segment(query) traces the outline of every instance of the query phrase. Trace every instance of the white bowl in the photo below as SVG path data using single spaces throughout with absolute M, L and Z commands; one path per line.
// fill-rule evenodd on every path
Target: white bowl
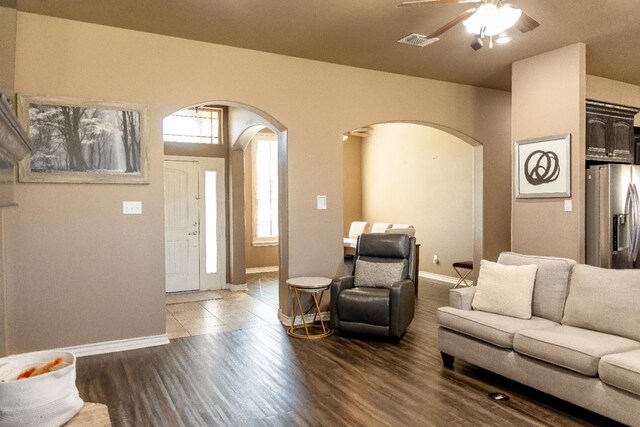
M 80 398 L 75 384 L 76 376 L 76 359 L 73 353 L 61 351 L 45 351 L 16 355 L 0 359 L 0 427 L 24 425 L 60 426 L 70 419 L 81 409 L 83 402 Z M 26 369 L 52 361 L 61 356 L 64 360 L 63 366 L 59 366 L 51 372 L 20 380 L 16 380 L 19 373 Z

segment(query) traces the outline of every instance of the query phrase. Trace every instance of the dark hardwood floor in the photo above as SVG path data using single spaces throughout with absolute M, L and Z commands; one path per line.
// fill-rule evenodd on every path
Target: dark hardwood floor
M 457 360 L 453 370 L 444 368 L 436 347 L 435 309 L 447 303 L 447 287 L 421 282 L 416 318 L 398 345 L 382 340 L 336 334 L 319 341 L 305 341 L 288 337 L 283 326 L 276 325 L 176 339 L 166 346 L 80 358 L 78 362 L 78 387 L 83 400 L 107 404 L 114 426 L 401 426 L 554 425 L 615 425 L 610 420 Z M 487 394 L 497 391 L 510 395 L 510 401 L 496 403 Z M 250 290 L 272 298 L 268 291 Z

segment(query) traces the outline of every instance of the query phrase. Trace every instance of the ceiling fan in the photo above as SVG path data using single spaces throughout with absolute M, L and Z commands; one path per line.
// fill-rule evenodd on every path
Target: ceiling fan
M 400 8 L 426 5 L 434 3 L 473 3 L 479 5 L 468 10 L 459 15 L 426 37 L 433 42 L 439 40 L 438 37 L 461 22 L 465 25 L 468 32 L 476 35 L 470 46 L 475 50 L 479 50 L 483 45 L 483 38 L 489 37 L 491 47 L 493 47 L 493 36 L 499 36 L 498 41 L 509 41 L 509 37 L 499 37 L 507 30 L 515 26 L 522 34 L 536 28 L 541 24 L 520 9 L 502 0 L 414 0 L 400 3 L 396 7 Z

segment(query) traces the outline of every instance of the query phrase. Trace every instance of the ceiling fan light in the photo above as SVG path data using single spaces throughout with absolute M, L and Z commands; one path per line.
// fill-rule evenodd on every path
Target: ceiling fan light
M 491 21 L 492 17 L 496 12 L 497 7 L 493 4 L 489 3 L 485 3 L 477 8 L 477 10 L 470 17 L 463 21 L 463 23 L 469 33 L 475 34 L 479 35 L 483 27 L 487 26 L 487 23 Z
M 497 10 L 492 23 L 493 29 L 491 30 L 496 32 L 493 35 L 499 34 L 512 27 L 517 23 L 520 18 L 523 11 L 508 4 L 500 6 Z
M 468 32 L 479 35 L 484 27 L 484 35 L 489 36 L 495 36 L 514 26 L 520 18 L 522 11 L 508 4 L 497 6 L 491 3 L 485 3 L 479 7 L 473 15 L 463 22 Z

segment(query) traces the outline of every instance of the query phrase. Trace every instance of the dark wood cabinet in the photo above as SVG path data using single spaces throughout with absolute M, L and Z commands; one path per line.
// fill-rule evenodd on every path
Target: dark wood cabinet
M 586 160 L 626 163 L 635 163 L 634 117 L 640 110 L 636 108 L 591 100 L 586 100 Z

